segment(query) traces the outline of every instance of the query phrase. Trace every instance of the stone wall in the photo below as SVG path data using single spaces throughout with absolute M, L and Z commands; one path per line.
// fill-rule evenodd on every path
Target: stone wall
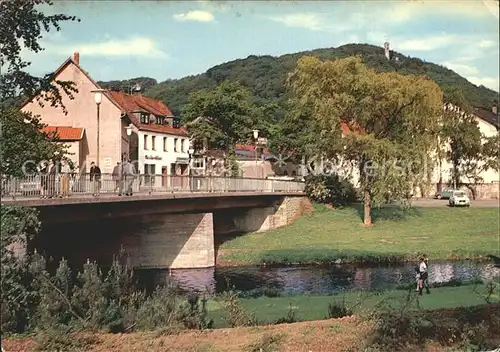
M 476 200 L 485 199 L 500 199 L 500 183 L 484 183 L 482 184 L 477 184 L 475 187 L 477 191 Z M 437 184 L 435 184 L 430 187 L 428 192 L 423 196 L 429 198 L 435 197 L 434 196 L 437 191 Z M 472 199 L 472 193 L 470 189 L 465 185 L 463 185 L 457 188 L 466 191 L 470 198 Z M 443 184 L 442 189 L 453 186 Z M 420 197 L 419 191 L 415 196 Z
M 181 214 L 177 215 L 171 214 L 144 216 L 142 220 L 144 226 L 133 234 L 121 239 L 121 243 L 130 257 L 131 265 L 136 268 L 200 268 L 211 267 L 215 265 L 215 258 L 212 213 L 200 213 L 196 214 Z
M 230 211 L 225 211 L 221 213 L 216 213 L 215 230 L 216 234 L 222 234 L 234 232 L 262 232 L 281 227 L 291 224 L 302 215 L 312 211 L 312 206 L 310 200 L 306 197 L 283 197 L 281 201 L 270 207 L 238 209 L 234 209 Z

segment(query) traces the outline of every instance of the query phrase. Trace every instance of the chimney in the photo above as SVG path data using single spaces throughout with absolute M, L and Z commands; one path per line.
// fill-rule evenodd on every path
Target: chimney
M 79 52 L 74 52 L 73 56 L 73 60 L 78 66 L 79 64 Z
M 494 115 L 495 113 L 495 115 L 499 113 L 498 112 L 497 106 L 495 103 L 492 107 L 492 111 Z

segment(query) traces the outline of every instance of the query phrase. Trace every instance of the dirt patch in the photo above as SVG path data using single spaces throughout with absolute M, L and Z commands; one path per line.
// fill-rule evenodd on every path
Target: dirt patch
M 249 328 L 240 328 L 185 332 L 175 335 L 163 336 L 158 333 L 106 334 L 99 334 L 98 339 L 99 343 L 88 347 L 88 352 L 119 352 L 140 351 L 203 352 L 239 352 L 247 350 L 249 345 L 255 345 L 264 340 L 268 336 L 281 336 L 278 343 L 279 351 L 336 351 L 357 350 L 360 345 L 370 330 L 369 326 L 353 317 L 340 319 L 265 326 Z M 2 342 L 6 352 L 26 352 L 34 350 L 34 344 L 31 340 L 23 339 L 8 339 Z
M 276 340 L 273 351 L 314 352 L 360 351 L 373 330 L 371 323 L 355 317 L 345 317 L 345 318 L 246 328 L 220 329 L 201 331 L 185 331 L 178 334 L 165 336 L 158 332 L 119 334 L 99 334 L 93 335 L 96 342 L 84 350 L 91 352 L 119 352 L 146 351 L 161 352 L 165 351 L 174 352 L 239 352 L 248 351 L 249 345 L 260 346 L 264 349 L 263 341 Z M 492 304 L 462 309 L 441 309 L 426 312 L 435 318 L 439 318 L 439 325 L 446 328 L 455 326 L 457 320 L 475 325 L 486 322 L 490 332 L 498 332 L 498 321 L 499 304 Z M 6 339 L 2 341 L 2 346 L 6 352 L 23 352 L 34 351 L 35 347 L 33 339 Z M 448 344 L 447 340 L 440 343 L 436 340 L 428 342 L 425 351 L 432 352 L 449 350 L 452 346 Z M 408 346 L 408 351 L 418 351 L 411 346 Z

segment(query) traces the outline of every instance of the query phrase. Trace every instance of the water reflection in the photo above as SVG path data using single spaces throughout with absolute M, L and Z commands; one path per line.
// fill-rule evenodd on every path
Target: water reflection
M 296 266 L 272 268 L 266 267 L 247 267 L 174 270 L 139 270 L 139 279 L 142 286 L 150 290 L 159 285 L 164 285 L 171 280 L 177 283 L 182 291 L 190 291 L 205 292 L 211 294 L 227 290 L 229 286 L 241 291 L 261 290 L 270 288 L 279 291 L 283 294 L 310 293 L 317 294 L 326 294 L 338 292 L 348 288 L 368 290 L 385 289 L 408 283 L 414 283 L 415 279 L 412 263 L 398 266 L 386 267 L 359 267 L 348 265 L 340 265 L 324 267 L 318 266 Z M 461 262 L 449 262 L 429 263 L 429 283 L 444 283 L 454 280 L 464 281 L 477 279 L 484 280 L 500 279 L 500 269 L 490 264 L 483 264 L 467 261 Z

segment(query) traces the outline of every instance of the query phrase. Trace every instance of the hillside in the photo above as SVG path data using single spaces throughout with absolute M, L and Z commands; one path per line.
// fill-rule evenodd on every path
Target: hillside
M 282 102 L 286 97 L 286 91 L 284 85 L 287 73 L 294 69 L 297 59 L 305 55 L 310 55 L 325 59 L 343 58 L 354 55 L 361 55 L 369 66 L 379 71 L 397 71 L 407 74 L 423 74 L 427 75 L 442 87 L 449 85 L 457 86 L 462 89 L 466 98 L 471 105 L 489 107 L 498 99 L 498 93 L 483 86 L 477 87 L 453 71 L 437 64 L 426 62 L 420 59 L 408 57 L 396 52 L 391 53 L 393 58 L 397 57 L 399 61 L 389 61 L 384 57 L 384 48 L 366 44 L 348 44 L 335 48 L 318 49 L 275 57 L 271 56 L 250 56 L 245 59 L 236 60 L 212 67 L 206 73 L 175 80 L 168 80 L 158 84 L 148 85 L 145 94 L 151 97 L 163 100 L 175 114 L 180 114 L 182 106 L 185 104 L 190 93 L 203 88 L 212 88 L 225 80 L 238 81 L 252 90 L 259 102 Z M 128 84 L 139 79 L 124 81 Z M 114 86 L 120 83 L 113 81 Z

